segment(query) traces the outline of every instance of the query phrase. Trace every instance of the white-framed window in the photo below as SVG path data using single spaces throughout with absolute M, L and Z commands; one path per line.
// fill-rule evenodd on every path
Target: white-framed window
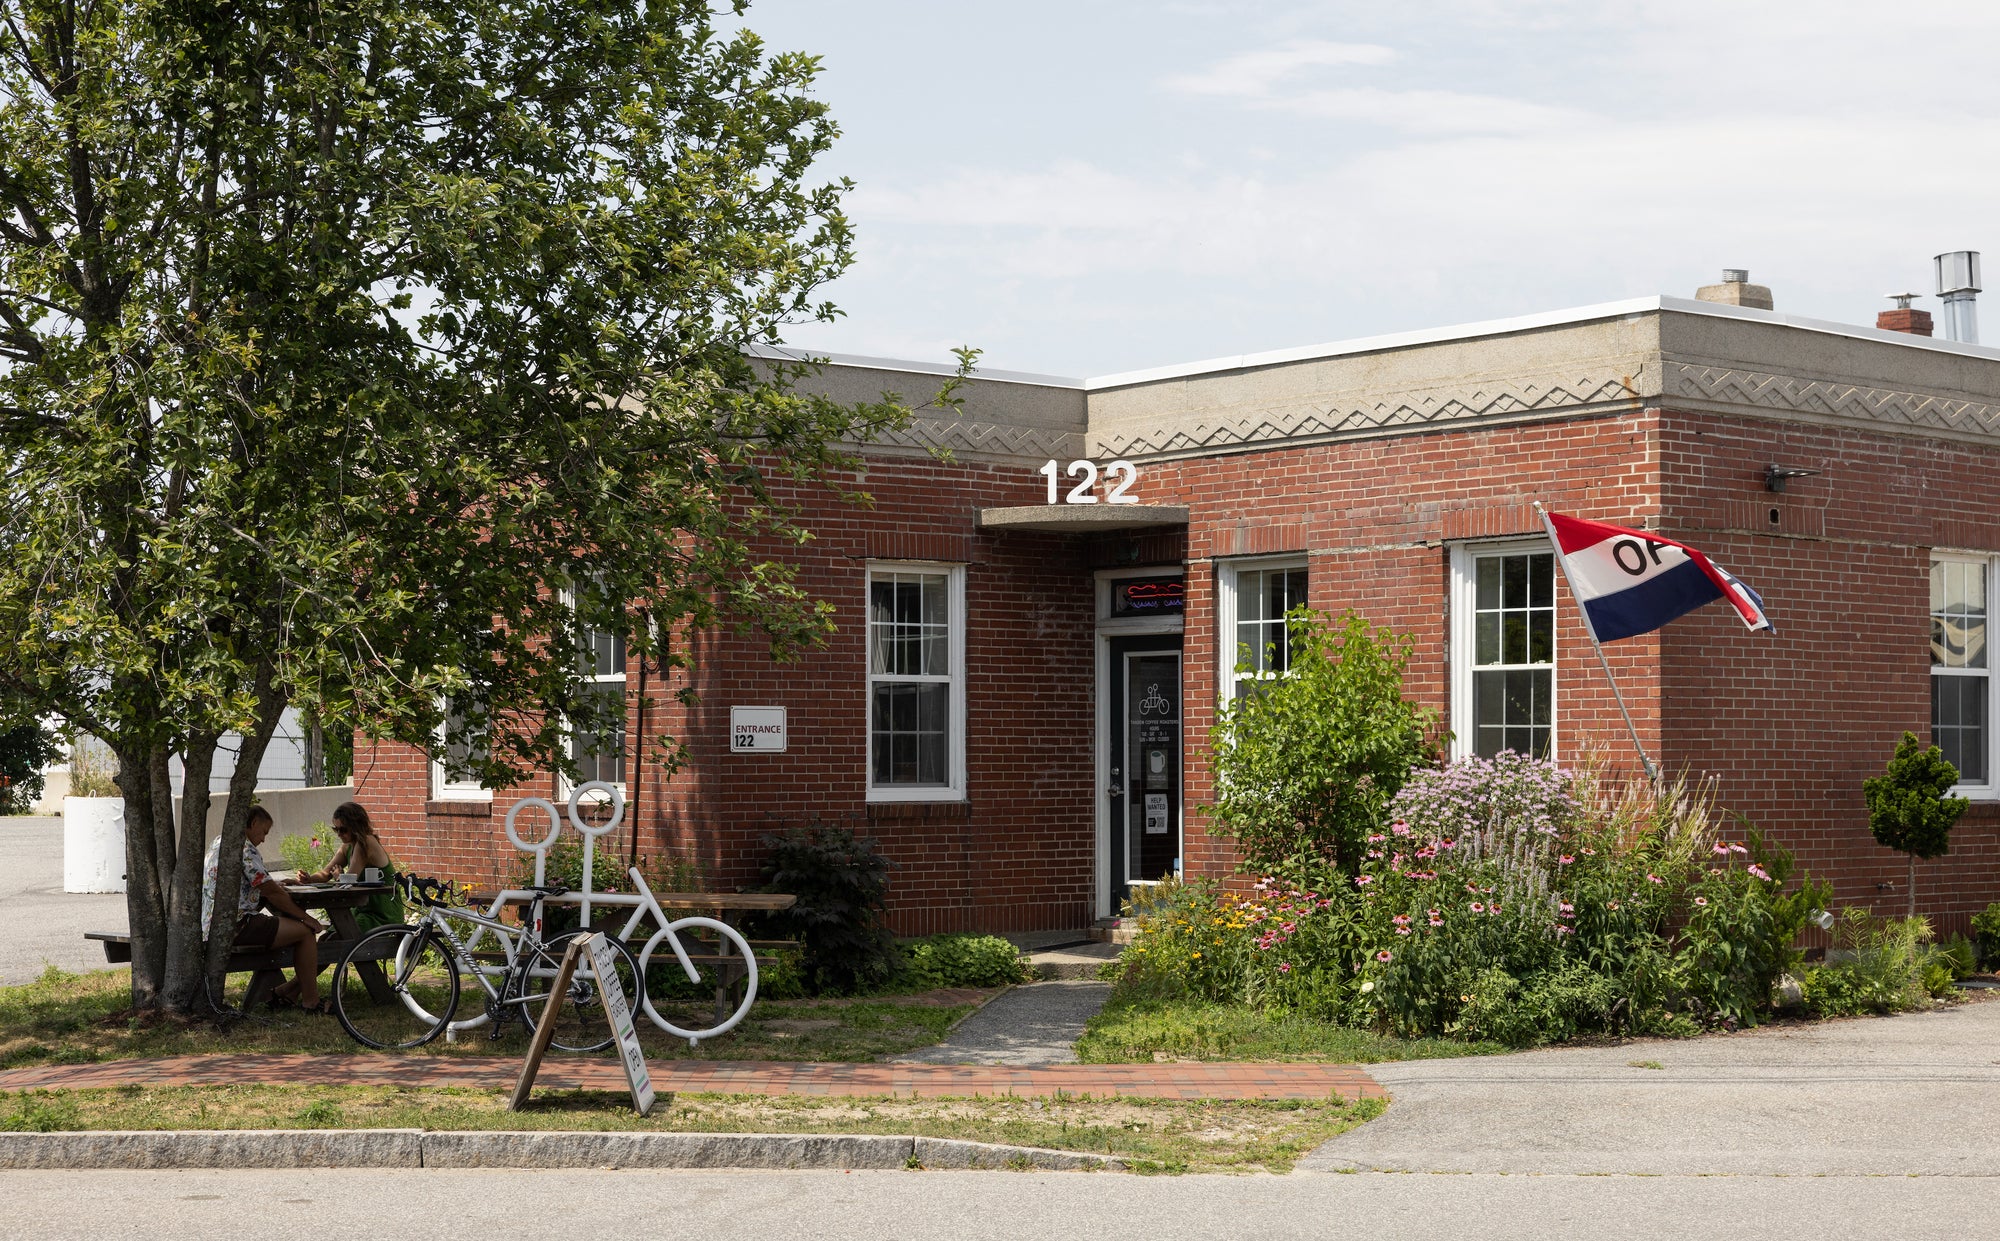
M 461 701 L 446 699 L 445 717 L 436 734 L 440 749 L 439 756 L 431 764 L 431 781 L 434 797 L 439 800 L 491 800 L 492 795 L 467 768 L 470 761 L 483 756 L 480 736 L 464 734 L 465 712 Z
M 1456 544 L 1452 549 L 1451 644 L 1453 754 L 1491 757 L 1506 749 L 1541 758 L 1554 757 L 1556 734 L 1555 560 L 1546 538 L 1505 542 Z
M 627 658 L 624 636 L 587 629 L 582 636 L 580 655 L 584 672 L 607 709 L 616 712 L 615 723 L 598 730 L 571 729 L 570 756 L 578 768 L 578 784 L 596 780 L 623 787 L 626 780 L 627 731 L 625 721 Z
M 1228 697 L 1241 698 L 1257 680 L 1282 675 L 1290 666 L 1291 655 L 1286 613 L 1307 603 L 1308 570 L 1304 557 L 1221 562 L 1218 569 L 1217 616 L 1221 643 L 1220 666 L 1228 670 L 1222 684 Z
M 871 563 L 867 571 L 868 800 L 875 801 L 961 801 L 965 796 L 965 570 L 963 565 L 902 562 Z
M 1930 635 L 1932 740 L 1960 773 L 1958 793 L 1988 798 L 1996 795 L 1993 727 L 1994 688 L 1988 640 L 1988 618 L 1994 613 L 1995 557 L 1934 552 L 1930 567 Z

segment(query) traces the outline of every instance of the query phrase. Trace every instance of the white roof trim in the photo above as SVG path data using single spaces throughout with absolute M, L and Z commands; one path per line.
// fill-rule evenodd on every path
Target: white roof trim
M 957 365 L 912 361 L 824 352 L 786 346 L 750 345 L 745 351 L 755 357 L 804 363 L 820 363 L 845 367 L 933 375 L 947 377 L 957 374 Z M 994 370 L 975 366 L 967 377 L 974 380 L 1082 390 L 1085 381 L 1074 378 L 1003 370 Z

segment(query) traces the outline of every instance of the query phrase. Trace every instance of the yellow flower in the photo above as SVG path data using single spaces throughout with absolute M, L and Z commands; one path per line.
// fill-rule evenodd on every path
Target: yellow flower
M 1199 951 L 1192 954 L 1193 959 L 1199 959 L 1202 955 Z

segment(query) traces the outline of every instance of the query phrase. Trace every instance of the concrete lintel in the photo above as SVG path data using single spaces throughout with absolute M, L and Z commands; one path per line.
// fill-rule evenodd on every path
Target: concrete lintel
M 1190 509 L 1186 506 L 1130 504 L 1118 505 L 1100 503 L 1093 505 L 1042 505 L 980 509 L 978 525 L 983 530 L 1078 534 L 1179 527 L 1188 525 Z

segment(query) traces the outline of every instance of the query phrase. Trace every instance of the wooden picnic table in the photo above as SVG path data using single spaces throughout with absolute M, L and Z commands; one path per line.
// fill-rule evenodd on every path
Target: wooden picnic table
M 318 963 L 321 971 L 332 969 L 363 935 L 353 912 L 392 885 L 382 883 L 329 884 L 283 885 L 303 911 L 323 911 L 331 932 L 320 939 Z M 238 949 L 232 954 L 226 972 L 249 972 L 253 974 L 242 1001 L 245 1011 L 264 1000 L 283 979 L 282 970 L 296 966 L 292 948 L 267 949 Z M 394 998 L 378 962 L 370 961 L 357 963 L 364 984 L 376 1003 L 390 1003 Z M 84 937 L 103 943 L 108 963 L 131 961 L 130 935 L 125 933 L 91 932 Z

